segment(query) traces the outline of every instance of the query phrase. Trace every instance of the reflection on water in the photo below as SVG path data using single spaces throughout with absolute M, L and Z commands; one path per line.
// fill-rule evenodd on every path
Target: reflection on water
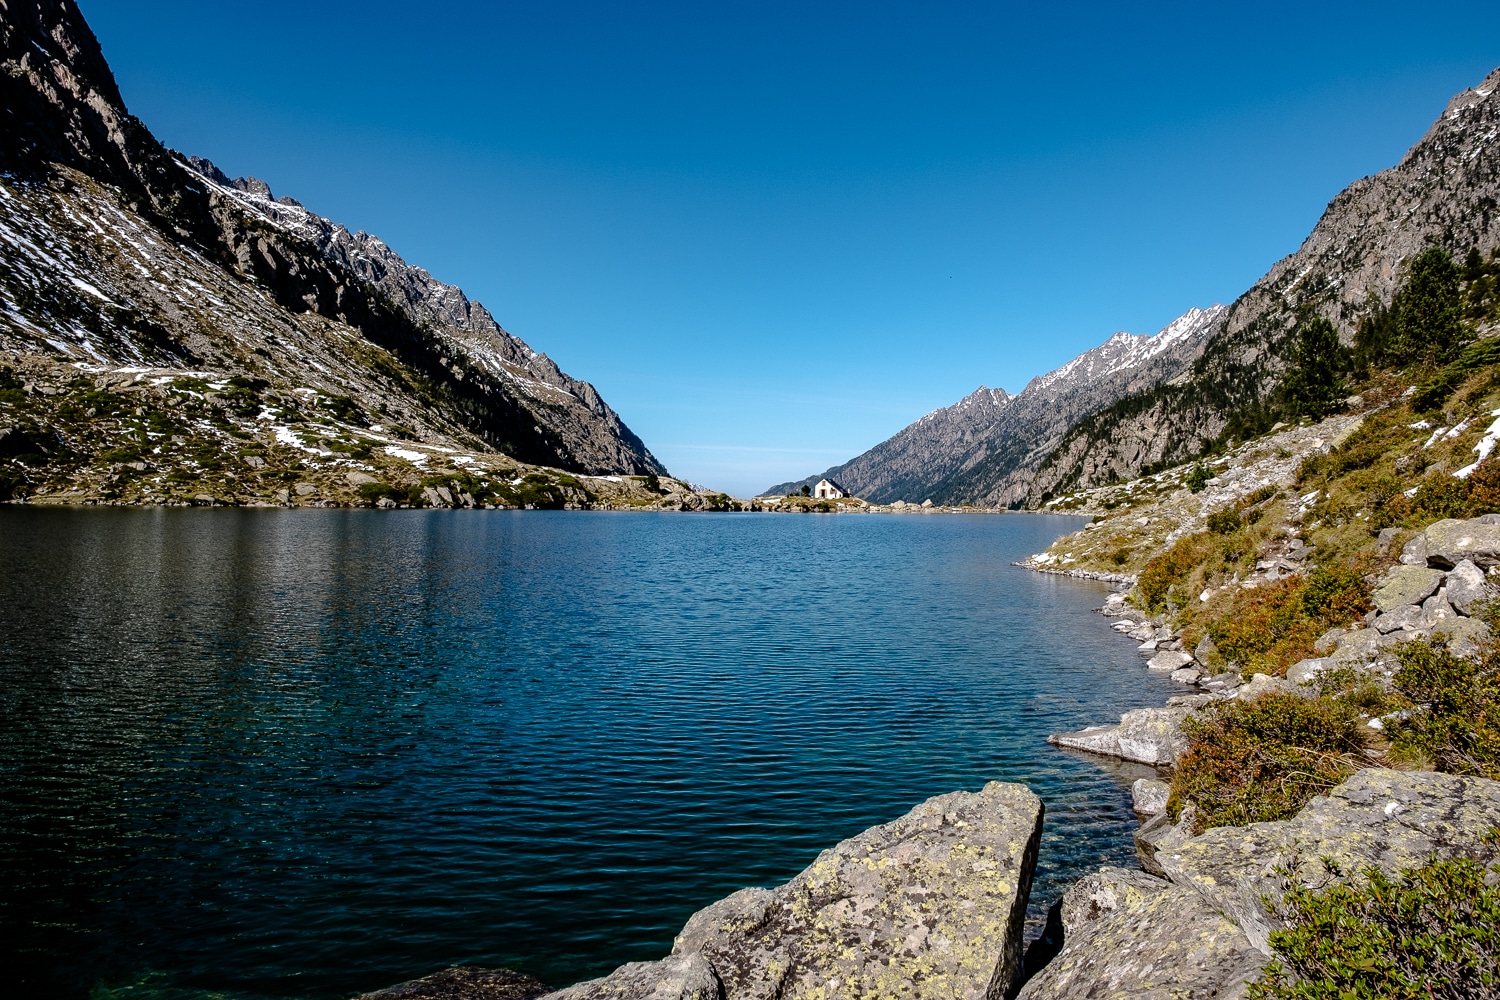
M 740 887 L 784 882 L 823 848 L 940 793 L 998 778 L 1028 782 L 1047 802 L 1047 830 L 1033 911 L 1039 912 L 1079 870 L 1132 858 L 1128 781 L 1138 774 L 1048 748 L 1044 736 L 1161 700 L 1166 688 L 1096 614 L 1097 586 L 1018 570 L 1010 563 L 1077 525 L 1076 518 L 1024 516 L 782 516 L 479 512 L 56 510 L 8 508 L 0 511 L 0 919 L 11 976 L 28 996 L 83 996 L 100 983 L 133 994 L 342 997 L 460 963 L 512 965 L 558 985 L 663 953 L 690 912 Z

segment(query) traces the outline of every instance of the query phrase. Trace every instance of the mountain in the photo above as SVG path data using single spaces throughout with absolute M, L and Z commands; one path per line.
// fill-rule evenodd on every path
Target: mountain
M 970 494 L 968 484 L 1021 480 L 1035 471 L 1079 420 L 1141 389 L 1153 387 L 1184 372 L 1219 330 L 1226 307 L 1218 306 L 1191 310 L 1152 336 L 1120 332 L 1056 370 L 1035 378 L 1016 396 L 983 387 L 953 406 L 934 411 L 851 461 L 807 480 L 831 477 L 864 498 L 879 504 L 899 500 L 1012 505 L 1012 494 L 985 489 Z M 794 492 L 803 481 L 773 486 L 766 495 Z
M 407 262 L 374 236 L 347 230 L 251 178 L 230 179 L 209 162 L 168 151 L 127 111 L 98 43 L 73 0 L 0 0 L 0 93 L 4 96 L 0 141 L 0 363 L 14 370 L 61 365 L 75 373 L 134 368 L 207 374 L 216 385 L 238 379 L 261 397 L 354 427 L 387 426 L 400 438 L 436 446 L 495 452 L 519 461 L 588 474 L 660 474 L 666 470 L 589 383 L 568 377 L 550 360 L 504 330 L 483 306 Z M 46 431 L 67 439 L 67 428 Z
M 1033 507 L 1062 492 L 1134 478 L 1146 470 L 1183 462 L 1218 444 L 1268 430 L 1277 417 L 1271 402 L 1287 368 L 1294 327 L 1303 316 L 1321 315 L 1332 321 L 1347 344 L 1362 320 L 1390 302 L 1410 259 L 1429 246 L 1441 246 L 1460 259 L 1472 248 L 1488 255 L 1500 241 L 1500 80 L 1499 68 L 1477 86 L 1458 95 L 1396 166 L 1357 181 L 1337 195 L 1297 252 L 1283 259 L 1231 305 L 1180 318 L 1194 330 L 1179 346 L 1164 345 L 1156 359 L 1115 378 L 1104 355 L 1121 335 L 1031 384 L 989 422 L 964 426 L 968 446 L 929 415 L 862 455 L 827 472 L 869 500 L 932 499 L 938 504 Z

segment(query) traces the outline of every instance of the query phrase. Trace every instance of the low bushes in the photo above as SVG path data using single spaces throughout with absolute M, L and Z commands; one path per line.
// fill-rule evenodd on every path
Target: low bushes
M 1174 774 L 1169 808 L 1176 817 L 1187 799 L 1195 803 L 1198 829 L 1284 819 L 1294 815 L 1308 800 L 1340 783 L 1353 772 L 1353 755 L 1363 747 L 1358 712 L 1350 705 L 1328 698 L 1309 699 L 1293 694 L 1272 693 L 1248 703 L 1230 701 L 1214 703 L 1183 724 L 1190 749 L 1180 757 Z
M 1359 884 L 1337 884 L 1321 891 L 1295 885 L 1288 890 L 1278 914 L 1286 928 L 1270 935 L 1277 957 L 1267 968 L 1261 981 L 1249 986 L 1251 1000 L 1491 1000 L 1500 996 L 1500 888 L 1481 865 L 1469 859 L 1432 860 L 1393 879 L 1371 868 Z
M 1247 675 L 1260 672 L 1281 676 L 1292 663 L 1315 654 L 1312 643 L 1329 628 L 1348 624 L 1365 613 L 1370 606 L 1361 576 L 1352 569 L 1318 568 L 1306 577 L 1291 576 L 1266 586 L 1235 591 L 1200 615 L 1194 629 L 1211 637 L 1220 654 Z
M 1436 644 L 1415 641 L 1399 648 L 1401 666 L 1393 679 L 1395 689 L 1408 705 L 1403 713 L 1388 724 L 1393 755 L 1408 762 L 1451 773 L 1472 774 L 1500 780 L 1500 673 L 1497 669 L 1496 652 L 1482 665 L 1453 656 Z

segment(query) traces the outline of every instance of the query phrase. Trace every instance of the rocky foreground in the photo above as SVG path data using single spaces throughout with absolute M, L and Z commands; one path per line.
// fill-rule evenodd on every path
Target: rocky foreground
M 1496 860 L 1500 848 L 1487 833 L 1500 825 L 1500 781 L 1370 768 L 1310 804 L 1291 820 L 1210 831 L 1161 844 L 1150 871 L 1106 867 L 1077 882 L 1055 908 L 1050 942 L 1021 953 L 1025 910 L 1042 828 L 1044 806 L 1025 786 L 993 782 L 977 793 L 955 792 L 930 799 L 903 817 L 837 845 L 783 887 L 744 889 L 694 914 L 677 937 L 671 954 L 657 961 L 629 963 L 605 977 L 557 991 L 507 970 L 456 969 L 367 995 L 362 1000 L 423 1000 L 427 998 L 515 998 L 525 1000 L 838 1000 L 842 998 L 1023 998 L 1241 998 L 1272 956 L 1268 936 L 1278 925 L 1275 900 L 1293 885 L 1328 886 L 1373 866 L 1392 874 L 1435 856 Z

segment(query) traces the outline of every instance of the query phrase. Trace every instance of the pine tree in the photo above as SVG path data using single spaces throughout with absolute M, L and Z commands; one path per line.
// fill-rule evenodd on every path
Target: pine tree
M 1462 305 L 1459 270 L 1445 250 L 1433 246 L 1416 257 L 1412 264 L 1407 283 L 1393 303 L 1394 334 L 1393 360 L 1439 362 L 1450 360 L 1463 344 Z
M 1292 415 L 1320 419 L 1335 410 L 1345 395 L 1344 373 L 1348 366 L 1348 355 L 1330 321 L 1321 316 L 1314 316 L 1301 323 L 1289 370 L 1282 389 L 1284 403 Z

